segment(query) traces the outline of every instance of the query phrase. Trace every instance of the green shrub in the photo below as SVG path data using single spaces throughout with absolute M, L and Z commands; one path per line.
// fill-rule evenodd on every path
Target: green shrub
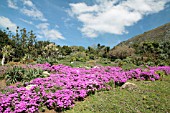
M 132 63 L 132 59 L 128 57 L 125 59 L 123 59 L 123 62 L 130 63 Z
M 59 63 L 57 62 L 59 61 L 55 58 L 44 58 L 40 57 L 36 59 L 36 62 L 41 64 L 46 63 L 52 64 L 51 65 Z
M 117 64 L 117 66 L 121 67 L 124 63 L 121 59 L 117 59 L 113 62 L 116 64 Z
M 137 60 L 135 64 L 138 66 L 146 64 L 144 62 L 139 60 L 138 62 Z
M 148 61 L 147 64 L 149 66 L 155 66 L 155 63 L 151 61 Z
M 20 60 L 20 58 L 12 58 L 12 61 L 15 62 L 19 62 Z
M 126 63 L 122 65 L 122 67 L 124 70 L 128 70 L 137 68 L 139 67 L 132 63 Z
M 43 72 L 43 70 L 41 69 L 37 69 L 35 68 L 31 69 L 31 68 L 26 70 L 25 69 L 22 82 L 26 82 L 31 81 L 31 80 L 39 77 L 43 78 L 44 77 Z
M 19 82 L 23 80 L 24 70 L 22 67 L 14 66 L 13 68 L 8 70 L 5 74 L 6 83 L 7 85 L 17 83 L 15 82 Z
M 164 71 L 159 70 L 155 72 L 160 76 L 160 80 L 164 80 L 163 79 L 166 75 L 165 71 Z
M 122 60 L 121 59 L 117 59 L 113 62 L 118 63 L 122 62 Z
M 71 57 L 70 60 L 71 62 L 76 61 L 76 57 Z
M 32 80 L 33 79 L 40 77 L 42 78 L 46 76 L 44 74 L 43 76 L 43 71 L 42 69 L 32 68 L 25 68 L 18 66 L 14 66 L 14 67 L 8 70 L 4 75 L 6 80 L 6 84 L 8 85 L 13 84 L 17 82 L 28 82 Z

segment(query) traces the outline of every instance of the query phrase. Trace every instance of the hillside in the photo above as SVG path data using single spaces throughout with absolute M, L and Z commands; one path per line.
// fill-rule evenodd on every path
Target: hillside
M 117 46 L 121 45 L 125 45 L 124 44 L 129 46 L 133 44 L 138 44 L 145 41 L 157 42 L 170 41 L 170 23 L 166 23 L 168 24 L 165 24 L 152 30 L 145 32 L 142 34 L 136 36 L 127 40 L 128 41 L 124 41 L 117 45 Z

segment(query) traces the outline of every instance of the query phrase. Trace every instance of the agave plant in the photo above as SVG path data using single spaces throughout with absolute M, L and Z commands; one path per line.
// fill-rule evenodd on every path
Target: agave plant
M 26 70 L 25 70 L 23 78 L 23 82 L 27 82 L 31 80 L 39 77 L 43 77 L 43 73 L 42 75 L 43 71 L 42 69 L 31 68 Z
M 5 74 L 5 77 L 7 85 L 22 81 L 24 72 L 24 69 L 23 68 L 18 66 L 14 66 L 13 68 L 8 70 Z

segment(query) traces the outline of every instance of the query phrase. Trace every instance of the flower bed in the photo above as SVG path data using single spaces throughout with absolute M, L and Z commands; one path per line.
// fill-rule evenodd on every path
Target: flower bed
M 160 75 L 157 71 L 161 72 L 167 75 L 170 74 L 170 66 L 154 67 L 149 67 L 146 69 L 142 69 L 138 68 L 127 71 L 123 71 L 123 69 L 119 67 L 109 67 L 111 66 L 103 67 L 98 67 L 89 69 L 81 68 L 73 68 L 68 66 L 60 65 L 54 65 L 52 66 L 46 63 L 47 64 L 39 64 L 29 67 L 36 68 L 40 68 L 47 71 L 54 72 L 49 77 L 43 78 L 37 78 L 24 85 L 32 87 L 28 88 L 23 86 L 19 87 L 14 87 L 10 86 L 3 90 L 3 93 L 0 93 L 0 113 L 10 113 L 8 112 L 14 113 L 27 112 L 31 113 L 38 112 L 41 108 L 45 106 L 50 109 L 54 109 L 58 111 L 62 111 L 63 110 L 68 109 L 74 106 L 75 101 L 79 101 L 84 100 L 85 97 L 91 94 L 93 94 L 97 91 L 103 90 L 109 90 L 110 86 L 108 85 L 112 80 L 114 84 L 120 85 L 124 83 L 128 80 L 133 78 L 140 80 L 149 80 L 154 81 L 160 79 Z

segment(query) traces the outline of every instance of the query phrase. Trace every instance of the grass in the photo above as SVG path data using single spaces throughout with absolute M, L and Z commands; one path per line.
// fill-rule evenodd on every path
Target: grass
M 120 87 L 114 88 L 110 91 L 106 91 L 96 92 L 96 94 L 90 96 L 85 99 L 84 101 L 80 102 L 76 102 L 75 106 L 70 110 L 65 111 L 65 113 L 169 113 L 170 111 L 170 76 L 166 76 L 162 81 L 160 80 L 154 82 L 146 81 L 137 81 L 133 80 L 128 82 L 130 82 L 135 83 L 138 87 L 138 88 L 133 90 L 123 89 L 121 91 Z

